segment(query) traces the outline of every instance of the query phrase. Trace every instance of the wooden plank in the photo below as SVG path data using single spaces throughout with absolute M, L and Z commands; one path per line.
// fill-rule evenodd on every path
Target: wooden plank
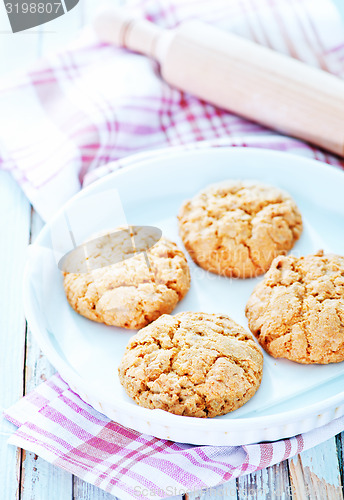
M 49 491 L 49 500 L 72 499 L 73 485 L 72 475 L 61 469 L 56 467 L 30 452 L 23 452 L 21 480 L 21 500 L 27 500 L 44 498 L 47 491 Z M 48 378 L 56 371 L 41 351 L 38 345 L 34 339 L 29 329 L 26 336 L 25 389 L 25 395 L 35 388 L 35 387 Z M 31 242 L 35 239 L 43 225 L 43 223 L 37 213 L 32 210 L 31 229 Z
M 19 496 L 20 462 L 21 451 L 13 446 L 7 445 L 7 439 L 14 432 L 15 427 L 2 417 L 2 411 L 12 405 L 22 396 L 23 388 L 23 375 L 25 323 L 22 305 L 22 279 L 30 228 L 30 208 L 26 198 L 8 172 L 0 172 L 0 277 L 0 304 L 3 312 L 0 316 L 0 343 L 1 347 L 0 380 L 2 384 L 0 392 L 0 453 L 1 493 L 6 492 L 6 500 L 13 500 Z
M 94 486 L 79 479 L 74 476 L 73 500 L 116 500 L 116 497 Z M 175 496 L 173 497 L 169 497 L 169 500 L 183 500 L 183 496 Z M 150 499 L 154 500 L 155 496 L 147 494 L 147 500 Z
M 21 480 L 21 500 L 29 500 L 36 499 L 38 500 L 46 498 L 47 492 L 49 492 L 49 500 L 68 500 L 73 498 L 73 478 L 71 474 L 47 462 L 36 455 L 30 452 L 23 451 L 22 471 Z
M 262 500 L 269 499 L 287 500 L 291 498 L 291 490 L 289 480 L 289 475 L 288 462 L 285 461 L 281 463 L 262 470 L 239 478 L 228 482 L 213 488 L 192 493 L 185 496 L 189 500 L 218 500 L 231 498 L 232 499 Z
M 289 465 L 293 498 L 299 500 L 308 499 L 313 500 L 317 499 L 322 500 L 343 500 L 343 495 L 339 464 L 337 453 L 336 440 L 333 438 L 311 449 L 304 452 L 289 460 Z
M 289 475 L 288 462 L 285 461 L 257 472 L 240 478 L 237 480 L 238 490 L 238 499 L 244 498 L 248 500 L 281 499 L 286 500 L 291 498 L 291 490 L 289 480 Z
M 234 500 L 240 497 L 238 497 L 237 485 L 235 480 L 230 481 L 225 483 L 225 484 L 203 490 L 195 491 L 197 492 L 191 492 L 185 495 L 185 500 L 213 500 L 232 499 Z
M 85 482 L 74 476 L 73 500 L 115 500 L 116 497 L 86 482 Z
M 337 451 L 338 460 L 339 464 L 339 469 L 341 477 L 341 483 L 343 488 L 344 486 L 344 432 L 340 433 L 342 434 L 338 434 L 335 438 Z

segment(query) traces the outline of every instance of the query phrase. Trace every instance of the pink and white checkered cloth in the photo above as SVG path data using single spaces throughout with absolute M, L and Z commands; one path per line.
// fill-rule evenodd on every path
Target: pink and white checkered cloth
M 136 160 L 129 154 L 155 155 L 160 153 L 152 150 L 160 147 L 198 148 L 208 144 L 218 147 L 231 145 L 270 148 L 309 156 L 343 168 L 343 161 L 297 140 L 277 134 L 258 125 L 216 108 L 189 95 L 171 88 L 159 78 L 157 64 L 140 55 L 97 43 L 92 33 L 85 33 L 82 39 L 72 47 L 38 64 L 23 76 L 0 83 L 0 166 L 12 172 L 41 216 L 46 220 L 69 198 L 84 185 L 116 169 L 124 167 Z M 279 442 L 237 447 L 192 446 L 161 440 L 132 431 L 112 422 L 82 401 L 59 376 L 55 375 L 7 411 L 6 417 L 19 427 L 9 442 L 31 450 L 47 460 L 122 498 L 146 498 L 155 493 L 157 498 L 210 487 L 281 461 L 315 445 L 344 430 L 344 417 L 312 432 Z M 204 20 L 344 77 L 344 29 L 331 0 L 153 0 L 140 2 L 139 6 L 146 17 L 164 27 L 173 27 L 183 20 L 197 16 Z
M 157 63 L 145 57 L 117 48 L 99 44 L 90 32 L 72 47 L 40 63 L 17 79 L 0 82 L 0 166 L 12 172 L 41 216 L 46 220 L 66 201 L 85 184 L 106 173 L 121 166 L 120 160 L 130 154 L 154 148 L 185 145 L 197 141 L 223 139 L 230 145 L 232 141 L 252 145 L 298 152 L 336 164 L 338 160 L 331 156 L 318 153 L 311 147 L 276 134 L 256 124 L 216 108 L 190 95 L 171 88 L 160 78 Z M 344 30 L 338 13 L 331 0 L 142 0 L 137 4 L 143 15 L 161 26 L 170 28 L 185 20 L 196 16 L 225 30 L 229 30 L 340 76 L 344 76 Z
M 240 447 L 222 446 L 198 446 L 177 443 L 148 436 L 126 428 L 108 419 L 81 400 L 57 374 L 7 411 L 5 416 L 19 428 L 8 442 L 29 450 L 58 466 L 107 491 L 122 499 L 157 499 L 212 487 L 238 477 L 277 463 L 314 446 L 330 438 L 344 429 L 344 416 L 321 428 L 292 438 L 272 443 L 255 444 Z M 236 497 L 235 483 L 228 482 L 224 495 L 229 498 Z

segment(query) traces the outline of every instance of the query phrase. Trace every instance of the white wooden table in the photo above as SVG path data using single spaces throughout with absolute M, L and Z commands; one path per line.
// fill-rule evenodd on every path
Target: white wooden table
M 34 240 L 43 224 L 18 186 L 8 173 L 0 171 L 0 377 L 0 405 L 2 410 L 8 407 L 54 373 L 54 369 L 40 350 L 26 325 L 22 307 L 22 279 L 27 245 Z M 212 490 L 186 495 L 190 500 L 230 498 L 245 499 L 332 499 L 343 499 L 342 485 L 344 481 L 343 463 L 344 459 L 344 433 L 312 449 L 282 463 Z M 80 500 L 108 500 L 114 497 L 53 466 L 31 453 L 7 445 L 7 439 L 15 428 L 0 416 L 0 500 Z M 21 69 L 34 59 L 60 46 L 74 36 L 77 29 L 81 27 L 91 15 L 97 3 L 91 0 L 80 0 L 79 4 L 69 14 L 36 29 L 14 35 L 9 32 L 9 25 L 2 2 L 0 6 L 0 76 L 14 70 Z M 344 15 L 344 0 L 334 0 L 342 7 Z

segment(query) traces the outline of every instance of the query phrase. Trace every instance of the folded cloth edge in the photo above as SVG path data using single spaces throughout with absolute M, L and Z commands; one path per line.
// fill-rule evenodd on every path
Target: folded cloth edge
M 180 445 L 185 449 L 176 450 L 175 453 L 187 454 L 193 459 L 200 460 L 199 455 L 210 451 L 212 465 L 204 463 L 214 468 L 217 464 L 224 464 L 227 457 L 228 470 L 219 478 L 207 482 L 203 487 L 204 488 L 213 488 L 230 480 L 265 468 L 290 458 L 319 444 L 344 431 L 344 417 L 340 417 L 323 426 L 300 435 L 279 441 L 253 444 L 240 447 Z M 132 488 L 132 478 L 130 482 L 131 486 L 126 492 L 126 475 L 121 475 L 118 481 L 99 482 L 96 475 L 79 473 L 74 463 L 67 460 L 46 447 L 45 437 L 43 433 L 41 441 L 30 432 L 30 426 L 36 419 L 38 413 L 57 399 L 65 392 L 73 394 L 79 401 L 81 406 L 86 406 L 95 414 L 100 415 L 71 390 L 57 373 L 4 412 L 4 417 L 19 428 L 9 439 L 7 443 L 23 448 L 64 469 L 124 500 L 136 498 L 146 498 L 146 495 L 141 496 L 139 482 L 136 490 Z M 170 495 L 161 494 L 157 487 L 155 498 L 165 498 Z M 189 488 L 184 484 L 185 491 L 197 491 L 201 488 Z M 230 452 L 234 465 L 230 464 L 226 451 Z M 53 408 L 49 408 L 49 418 L 54 419 Z M 140 435 L 148 441 L 152 440 L 151 436 Z M 146 457 L 143 453 L 135 464 Z M 165 441 L 152 438 L 157 443 Z M 62 439 L 63 430 L 61 427 L 61 436 L 56 436 Z M 168 460 L 170 455 L 166 454 L 164 459 Z M 116 464 L 113 460 L 113 468 L 116 469 Z M 240 463 L 235 464 L 238 459 L 238 454 Z M 122 425 L 117 427 L 125 429 Z M 49 429 L 43 430 L 49 433 Z

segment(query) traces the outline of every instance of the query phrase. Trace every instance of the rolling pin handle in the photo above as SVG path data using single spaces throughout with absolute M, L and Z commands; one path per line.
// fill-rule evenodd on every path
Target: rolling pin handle
M 152 23 L 146 20 L 136 16 L 132 12 L 119 8 L 105 10 L 99 13 L 96 17 L 93 24 L 96 33 L 100 41 L 107 43 L 113 44 L 119 47 L 126 48 L 139 53 L 144 54 L 150 57 L 156 58 L 157 43 L 165 31 Z

